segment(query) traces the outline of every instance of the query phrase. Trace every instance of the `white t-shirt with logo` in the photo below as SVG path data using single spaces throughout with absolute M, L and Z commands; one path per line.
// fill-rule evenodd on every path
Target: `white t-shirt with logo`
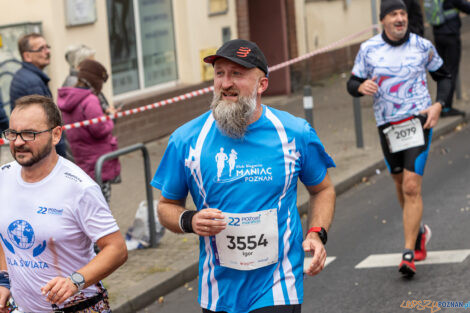
M 41 288 L 56 276 L 66 277 L 86 265 L 94 257 L 93 242 L 119 230 L 99 187 L 89 176 L 73 163 L 59 156 L 57 164 L 47 177 L 37 183 L 27 183 L 21 177 L 21 167 L 16 161 L 0 167 L 0 197 L 1 201 L 0 216 L 0 240 L 6 260 L 11 283 L 11 292 L 19 308 L 25 312 L 52 312 L 52 306 L 41 293 Z M 86 296 L 92 296 L 97 293 L 97 286 L 90 286 L 81 292 Z

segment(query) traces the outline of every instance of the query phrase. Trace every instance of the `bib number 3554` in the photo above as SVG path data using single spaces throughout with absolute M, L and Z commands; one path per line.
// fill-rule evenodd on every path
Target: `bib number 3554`
M 256 235 L 246 236 L 234 236 L 228 235 L 225 237 L 229 240 L 229 245 L 227 247 L 228 249 L 249 250 L 253 250 L 257 248 L 259 246 L 267 246 L 268 242 L 264 234 L 261 234 L 258 239 Z
M 224 213 L 228 227 L 214 237 L 213 246 L 216 250 L 216 257 L 219 265 L 222 266 L 240 270 L 251 270 L 270 265 L 278 262 L 278 232 L 277 209 L 272 209 L 250 213 L 236 214 Z

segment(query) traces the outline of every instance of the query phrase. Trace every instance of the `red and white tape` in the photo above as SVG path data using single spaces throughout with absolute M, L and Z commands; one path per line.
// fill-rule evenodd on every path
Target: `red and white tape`
M 63 128 L 67 130 L 80 127 L 98 123 L 113 119 L 119 118 L 125 116 L 131 115 L 142 112 L 169 104 L 189 99 L 205 94 L 212 92 L 214 88 L 211 86 L 194 91 L 178 96 L 164 100 L 151 104 L 128 110 L 111 114 L 88 120 L 65 125 Z
M 322 48 L 316 50 L 304 55 L 284 62 L 273 66 L 268 68 L 270 72 L 286 67 L 298 62 L 302 61 L 319 54 L 323 53 L 336 47 L 357 37 L 359 37 L 369 32 L 373 29 L 380 27 L 376 24 L 368 28 L 357 33 L 348 36 L 341 39 Z
M 173 103 L 189 99 L 212 92 L 215 88 L 211 87 L 204 88 L 171 98 L 136 108 L 116 113 L 109 115 L 105 115 L 100 117 L 65 125 L 62 128 L 66 130 L 104 122 L 112 119 L 116 119 L 125 116 L 131 115 L 149 110 L 167 105 Z M 273 66 L 268 68 L 270 73 L 293 64 L 307 59 L 314 56 L 325 52 L 353 39 L 361 36 L 369 32 L 375 28 L 379 29 L 379 25 L 376 24 L 371 26 L 366 29 L 343 38 L 327 46 L 316 50 L 309 53 Z M 8 141 L 0 138 L 0 146 L 8 143 Z

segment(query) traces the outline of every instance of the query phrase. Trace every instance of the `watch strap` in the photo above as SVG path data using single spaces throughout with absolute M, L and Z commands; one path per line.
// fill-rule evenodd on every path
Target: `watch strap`
M 77 288 L 80 291 L 84 288 L 85 284 L 85 280 L 82 274 L 81 274 L 77 272 L 73 272 L 69 277 L 69 278 L 71 281 Z M 74 280 L 74 276 L 78 276 L 81 277 L 81 280 L 79 281 L 75 279 Z
M 327 240 L 327 233 L 325 228 L 321 227 L 311 227 L 307 232 L 306 236 L 307 235 L 312 232 L 316 232 L 318 235 L 324 246 L 326 244 Z
M 307 231 L 307 235 L 312 232 L 320 233 L 319 232 L 321 231 L 322 227 L 312 227 Z

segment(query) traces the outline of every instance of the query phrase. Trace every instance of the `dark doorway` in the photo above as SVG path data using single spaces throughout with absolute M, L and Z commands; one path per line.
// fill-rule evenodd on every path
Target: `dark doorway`
M 256 42 L 266 56 L 269 66 L 276 65 L 289 59 L 287 31 L 287 26 L 286 5 L 285 0 L 248 0 L 250 40 Z M 290 94 L 290 72 L 288 67 L 269 74 L 269 86 L 265 94 L 270 95 Z

